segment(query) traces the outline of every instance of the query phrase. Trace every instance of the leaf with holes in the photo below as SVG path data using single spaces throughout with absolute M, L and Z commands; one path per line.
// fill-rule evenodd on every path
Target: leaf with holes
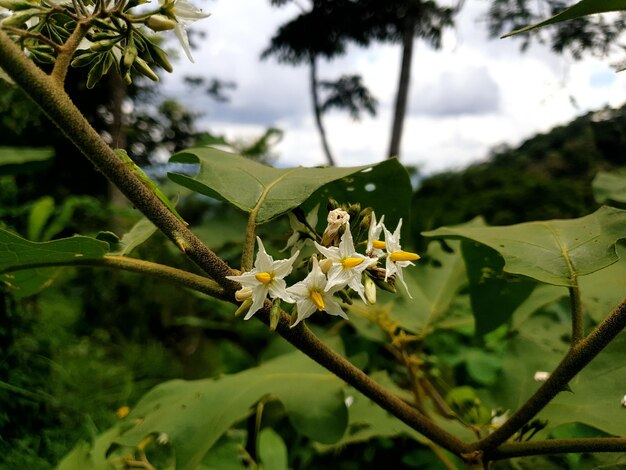
M 79 259 L 89 259 L 102 257 L 109 251 L 109 244 L 89 237 L 78 236 L 40 243 L 27 240 L 5 230 L 0 229 L 0 281 L 7 285 L 16 297 L 25 297 L 34 294 L 52 282 L 58 270 L 57 268 L 36 268 L 24 270 L 30 265 L 45 263 L 67 263 Z
M 564 10 L 550 18 L 536 24 L 524 27 L 513 31 L 503 36 L 504 38 L 538 28 L 561 22 L 575 19 L 594 14 L 626 10 L 626 0 L 583 0 Z
M 328 167 L 324 168 L 273 168 L 243 157 L 211 148 L 195 148 L 182 151 L 171 157 L 170 163 L 196 164 L 200 166 L 196 175 L 192 177 L 181 173 L 167 173 L 170 179 L 180 185 L 199 193 L 225 201 L 252 215 L 256 224 L 261 224 L 299 206 L 321 187 L 331 182 L 374 167 L 373 165 L 345 168 Z
M 618 258 L 615 249 L 616 241 L 626 237 L 626 211 L 608 207 L 602 207 L 592 214 L 577 219 L 540 221 L 499 227 L 445 227 L 422 234 L 429 237 L 469 239 L 487 245 L 500 253 L 505 260 L 504 271 L 511 273 L 529 277 L 545 283 L 566 286 L 573 285 L 575 278 L 589 274 L 604 268 L 616 262 Z

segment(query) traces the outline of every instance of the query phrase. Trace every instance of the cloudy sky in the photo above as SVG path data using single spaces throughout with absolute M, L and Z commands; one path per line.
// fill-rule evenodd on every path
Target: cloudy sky
M 401 156 L 403 162 L 419 166 L 425 174 L 460 167 L 486 157 L 490 148 L 503 143 L 515 145 L 538 132 L 544 132 L 590 110 L 606 106 L 621 106 L 626 100 L 626 72 L 617 75 L 610 66 L 611 60 L 590 58 L 579 62 L 552 54 L 543 46 L 533 46 L 522 55 L 516 39 L 489 40 L 481 18 L 488 4 L 487 0 L 467 0 L 457 20 L 457 28 L 445 35 L 442 49 L 436 52 L 418 40 L 414 52 L 409 109 L 404 129 Z M 271 8 L 267 0 L 195 0 L 196 4 L 213 15 L 195 25 L 208 34 L 194 52 L 195 64 L 180 59 L 173 75 L 165 78 L 165 93 L 182 100 L 188 107 L 202 114 L 201 126 L 236 139 L 254 137 L 272 125 L 286 132 L 275 149 L 281 166 L 324 164 L 324 159 L 312 112 L 307 68 L 282 65 L 271 59 L 261 62 L 259 57 L 278 26 L 299 12 L 293 4 L 282 8 Z M 329 141 L 339 165 L 348 166 L 379 161 L 385 156 L 389 143 L 392 111 L 399 71 L 401 49 L 398 45 L 379 45 L 368 49 L 352 48 L 340 60 L 319 63 L 320 79 L 336 79 L 342 74 L 360 73 L 370 90 L 380 103 L 376 118 L 365 117 L 359 122 L 352 121 L 345 113 L 333 112 L 326 115 L 325 120 Z M 220 104 L 185 86 L 179 78 L 185 75 L 214 77 L 238 83 L 228 103 Z

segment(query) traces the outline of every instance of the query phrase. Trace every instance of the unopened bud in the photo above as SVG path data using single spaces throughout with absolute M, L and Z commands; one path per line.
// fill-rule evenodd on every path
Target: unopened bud
M 110 50 L 118 41 L 120 39 L 105 39 L 96 42 L 91 45 L 90 50 L 98 52 Z
M 335 209 L 339 208 L 340 206 L 338 202 L 334 199 L 330 198 L 328 200 L 327 207 L 327 211 L 330 212 Z
M 369 304 L 375 304 L 377 299 L 377 295 L 376 286 L 374 282 L 367 274 L 364 278 L 364 289 L 365 297 Z
M 270 310 L 270 323 L 269 328 L 270 326 L 270 331 L 275 331 L 279 322 L 281 312 L 280 299 L 275 299 Z
M 164 15 L 158 14 L 153 14 L 145 21 L 145 25 L 154 31 L 157 32 L 175 29 L 176 25 L 176 21 L 173 20 Z
M 332 267 L 333 261 L 330 259 L 327 258 L 319 262 L 319 266 L 321 270 L 324 274 L 327 274 L 331 267 Z
M 249 310 L 252 305 L 253 302 L 251 298 L 249 298 L 244 301 L 238 308 L 235 312 L 235 317 L 239 316 L 245 313 Z
M 38 14 L 41 10 L 30 8 L 32 9 L 22 10 L 18 13 L 14 13 L 1 21 L 1 25 L 6 26 L 19 27 L 23 25 L 34 16 Z
M 0 0 L 0 7 L 10 10 L 14 11 L 18 11 L 28 9 L 37 6 L 27 1 L 19 0 Z
M 242 288 L 236 291 L 235 294 L 235 298 L 238 302 L 242 302 L 246 300 L 251 298 L 252 294 L 252 289 L 247 287 L 242 287 Z
M 137 68 L 140 73 L 154 81 L 159 81 L 158 77 L 150 67 L 146 61 L 139 57 L 136 57 L 134 64 Z

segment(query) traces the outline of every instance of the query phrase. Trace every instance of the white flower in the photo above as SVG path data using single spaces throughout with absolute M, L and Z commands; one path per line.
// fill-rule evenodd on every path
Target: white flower
M 536 371 L 534 375 L 534 380 L 538 382 L 544 382 L 550 377 L 550 373 L 546 371 Z
M 330 211 L 327 217 L 327 226 L 322 236 L 322 245 L 326 246 L 335 245 L 338 238 L 338 233 L 341 227 L 345 224 L 349 224 L 350 216 L 347 212 L 339 208 Z
M 228 279 L 239 282 L 243 288 L 247 288 L 251 289 L 252 304 L 244 319 L 247 320 L 253 316 L 256 312 L 262 308 L 265 300 L 268 295 L 273 299 L 278 298 L 290 303 L 294 302 L 286 289 L 286 283 L 283 279 L 292 271 L 292 266 L 299 253 L 297 251 L 290 259 L 274 261 L 272 257 L 267 254 L 260 238 L 257 237 L 259 249 L 254 265 L 254 269 L 239 276 L 227 276 Z
M 328 271 L 328 281 L 325 290 L 329 291 L 336 286 L 340 289 L 347 285 L 359 294 L 365 303 L 366 301 L 362 279 L 362 274 L 364 270 L 377 262 L 378 258 L 370 258 L 355 252 L 351 231 L 347 228 L 342 237 L 339 247 L 325 247 L 315 243 L 316 248 L 333 263 Z
M 190 51 L 190 47 L 187 33 L 185 28 L 192 23 L 198 20 L 210 16 L 210 13 L 204 13 L 198 8 L 186 0 L 160 0 L 162 6 L 161 10 L 165 14 L 176 21 L 175 32 L 187 56 L 192 63 L 194 62 Z
M 396 274 L 398 278 L 406 290 L 410 298 L 412 297 L 403 278 L 402 269 L 410 265 L 415 265 L 411 261 L 420 259 L 420 256 L 414 253 L 402 251 L 400 244 L 400 232 L 402 224 L 402 219 L 400 219 L 397 227 L 393 234 L 390 233 L 384 225 L 383 229 L 385 233 L 385 248 L 387 252 L 385 282 L 389 276 Z
M 313 256 L 313 268 L 306 278 L 290 287 L 287 290 L 295 301 L 297 306 L 297 320 L 292 326 L 296 325 L 301 321 L 309 317 L 317 311 L 324 311 L 331 315 L 336 315 L 349 319 L 337 302 L 333 299 L 332 294 L 341 288 L 336 286 L 326 292 L 327 279 L 320 268 L 317 258 Z
M 383 215 L 378 223 L 377 223 L 375 214 L 372 210 L 371 217 L 371 221 L 368 233 L 368 240 L 367 244 L 366 253 L 371 256 L 381 257 L 384 253 L 383 250 L 385 247 L 385 243 L 379 240 L 380 235 L 383 229 L 384 215 Z
M 626 395 L 624 395 L 624 396 L 621 401 L 621 403 L 620 401 L 622 407 L 626 408 Z

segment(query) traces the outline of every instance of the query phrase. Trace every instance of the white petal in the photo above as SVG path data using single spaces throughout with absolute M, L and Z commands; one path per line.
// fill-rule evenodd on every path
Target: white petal
M 238 282 L 244 287 L 248 287 L 252 288 L 257 287 L 260 283 L 256 278 L 256 270 L 255 270 L 236 276 L 226 276 L 226 278 L 233 281 Z
M 309 289 L 304 281 L 301 281 L 286 289 L 291 296 L 297 300 L 303 298 L 309 298 Z
M 343 234 L 338 248 L 339 252 L 341 258 L 345 258 L 354 257 L 355 251 L 353 240 L 349 226 L 348 224 L 344 233 Z
M 403 274 L 400 268 L 397 271 L 397 279 L 399 279 L 407 293 L 410 299 L 414 299 L 413 298 L 411 295 L 407 285 L 403 278 Z
M 175 28 L 175 33 L 181 44 L 185 53 L 190 61 L 190 62 L 195 63 L 191 54 L 190 46 L 187 33 L 183 24 L 178 22 Z
M 324 309 L 327 314 L 340 316 L 348 320 L 348 317 L 339 305 L 333 298 L 331 294 L 327 293 L 321 295 L 324 301 Z
M 254 289 L 252 294 L 253 302 L 247 314 L 245 315 L 244 320 L 248 320 L 258 311 L 263 308 L 264 302 L 266 298 L 268 289 L 264 286 L 260 286 Z
M 340 258 L 339 248 L 335 247 L 328 247 L 328 248 L 321 245 L 316 242 L 314 242 L 315 245 L 319 252 L 325 256 L 326 258 L 334 260 L 339 260 Z
M 294 303 L 295 301 L 286 289 L 286 282 L 282 279 L 274 279 L 269 285 L 269 291 L 270 297 L 274 299 L 279 298 L 289 303 Z
M 299 254 L 299 250 L 292 256 L 286 260 L 282 260 L 274 261 L 271 269 L 274 274 L 276 278 L 281 279 L 288 275 L 292 270 L 292 266 Z

